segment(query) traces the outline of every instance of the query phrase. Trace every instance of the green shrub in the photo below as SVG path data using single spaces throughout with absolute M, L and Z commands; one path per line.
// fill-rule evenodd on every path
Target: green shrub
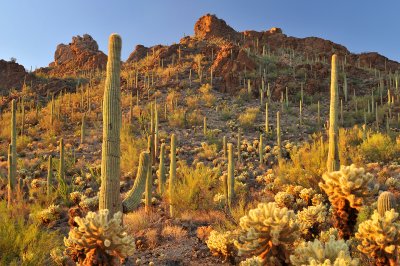
M 242 128 L 248 128 L 246 129 L 252 128 L 255 126 L 255 122 L 258 114 L 259 112 L 259 108 L 255 107 L 250 107 L 252 108 L 247 108 L 245 112 L 243 114 L 239 115 L 239 122 Z
M 381 133 L 375 133 L 365 140 L 360 146 L 360 153 L 365 162 L 382 162 L 386 163 L 398 157 L 399 153 L 399 145 L 388 136 Z
M 11 211 L 7 209 L 5 201 L 0 201 L 0 265 L 53 265 L 50 255 L 50 251 L 54 248 L 62 246 L 62 237 L 56 232 L 50 232 L 43 229 L 38 224 L 24 218 L 24 212 L 14 211 L 11 214 Z
M 178 180 L 172 199 L 176 204 L 176 209 L 178 213 L 191 210 L 211 210 L 214 206 L 213 199 L 218 190 L 219 181 L 218 178 L 220 170 L 217 168 L 212 168 L 208 167 L 203 164 L 198 164 L 195 166 L 188 166 L 185 161 L 179 161 L 178 163 L 177 174 Z

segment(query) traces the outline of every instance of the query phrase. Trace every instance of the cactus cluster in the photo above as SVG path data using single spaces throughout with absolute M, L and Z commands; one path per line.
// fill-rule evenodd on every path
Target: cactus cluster
M 370 219 L 360 224 L 358 231 L 355 236 L 361 243 L 356 247 L 366 255 L 375 259 L 376 265 L 382 266 L 385 265 L 398 265 L 398 251 L 400 243 L 400 231 L 399 214 L 394 211 L 394 208 L 385 212 L 385 213 L 382 217 L 376 210 Z
M 231 256 L 234 256 L 234 240 L 230 231 L 222 232 L 223 233 L 214 230 L 212 231 L 211 231 L 206 243 L 211 252 L 215 255 L 222 255 L 226 259 Z
M 132 255 L 135 250 L 135 245 L 133 237 L 128 235 L 122 225 L 122 213 L 120 212 L 114 214 L 112 218 L 109 218 L 109 210 L 103 209 L 97 213 L 89 212 L 85 218 L 75 217 L 75 222 L 77 223 L 78 227 L 73 228 L 69 233 L 68 238 L 64 238 L 64 243 L 66 247 L 66 254 L 74 260 L 82 265 L 120 265 L 120 259 L 122 259 Z
M 241 231 L 239 238 L 235 243 L 239 251 L 239 255 L 257 255 L 263 260 L 270 263 L 274 261 L 287 263 L 289 260 L 288 254 L 291 248 L 291 245 L 296 241 L 299 236 L 299 227 L 294 212 L 285 208 L 280 208 L 274 203 L 260 203 L 257 208 L 250 210 L 248 214 L 240 219 L 240 223 L 239 223 Z
M 376 182 L 374 177 L 372 174 L 365 172 L 364 168 L 358 168 L 354 165 L 349 166 L 344 166 L 338 171 L 324 174 L 322 177 L 324 181 L 319 183 L 320 186 L 328 196 L 331 203 L 334 208 L 335 227 L 339 229 L 339 235 L 345 239 L 349 239 L 353 232 L 358 212 L 362 206 L 372 201 L 374 195 L 378 192 L 379 186 Z
M 316 266 L 320 265 L 327 266 L 359 266 L 359 259 L 352 259 L 350 255 L 349 247 L 344 240 L 335 240 L 335 238 L 331 236 L 328 242 L 322 243 L 317 239 L 312 242 L 303 243 L 296 248 L 293 255 L 290 256 L 291 263 L 295 266 L 303 266 L 307 265 Z

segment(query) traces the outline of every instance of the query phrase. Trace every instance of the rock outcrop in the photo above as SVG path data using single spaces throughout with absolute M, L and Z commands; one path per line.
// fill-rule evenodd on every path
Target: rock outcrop
M 78 74 L 80 71 L 100 69 L 105 69 L 107 61 L 107 56 L 103 52 L 99 50 L 97 42 L 88 34 L 84 34 L 83 37 L 79 36 L 72 37 L 72 42 L 68 44 L 59 44 L 56 49 L 54 57 L 54 62 L 50 63 L 49 67 L 51 68 L 50 73 L 56 76 L 62 76 Z
M 0 60 L 0 90 L 2 94 L 4 94 L 4 90 L 8 90 L 14 88 L 18 89 L 22 87 L 24 80 L 27 77 L 30 81 L 30 77 L 23 66 L 13 61 L 10 61 Z
M 223 20 L 218 18 L 214 15 L 206 14 L 199 19 L 195 24 L 194 29 L 195 37 L 201 39 L 207 39 L 215 37 L 219 38 L 230 39 L 232 40 L 239 37 L 237 36 L 241 35 L 231 27 Z

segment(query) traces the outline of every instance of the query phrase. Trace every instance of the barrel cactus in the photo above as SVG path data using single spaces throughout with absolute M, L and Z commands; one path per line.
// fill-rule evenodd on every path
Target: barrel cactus
M 400 231 L 399 214 L 394 211 L 394 208 L 389 211 L 386 211 L 383 217 L 376 210 L 370 219 L 360 224 L 358 231 L 356 234 L 356 238 L 360 240 L 361 244 L 356 247 L 366 255 L 375 259 L 375 263 L 379 266 L 388 265 L 392 266 L 397 265 L 398 253 L 400 242 Z
M 120 260 L 132 255 L 135 250 L 134 238 L 126 233 L 125 229 L 122 225 L 122 213 L 120 212 L 114 214 L 112 218 L 109 218 L 109 210 L 103 209 L 97 213 L 89 212 L 85 218 L 77 217 L 74 218 L 78 226 L 72 229 L 69 233 L 68 238 L 64 238 L 64 243 L 66 247 L 65 253 L 81 265 L 120 265 Z
M 238 255 L 257 255 L 268 265 L 278 265 L 288 263 L 289 259 L 290 246 L 294 243 L 299 236 L 299 226 L 296 221 L 296 217 L 293 211 L 286 208 L 279 208 L 276 203 L 271 202 L 269 203 L 260 203 L 257 208 L 250 210 L 248 214 L 240 219 L 241 232 L 238 240 L 235 244 L 239 251 Z
M 362 206 L 369 203 L 373 200 L 374 195 L 378 192 L 379 186 L 376 182 L 373 175 L 365 172 L 364 168 L 358 168 L 354 165 L 349 166 L 344 166 L 338 171 L 327 173 L 322 176 L 324 183 L 320 182 L 319 184 L 328 196 L 331 203 L 334 209 L 334 225 L 339 231 L 339 236 L 347 240 L 349 239 L 353 232 L 356 223 L 357 215 Z
M 395 208 L 396 202 L 394 196 L 391 192 L 386 192 L 388 191 L 381 193 L 378 198 L 378 207 L 377 205 L 378 212 L 382 217 L 385 216 L 385 212 Z

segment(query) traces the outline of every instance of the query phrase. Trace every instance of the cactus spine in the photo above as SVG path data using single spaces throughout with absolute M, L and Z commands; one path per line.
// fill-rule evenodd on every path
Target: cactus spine
M 139 163 L 136 178 L 133 186 L 131 190 L 127 194 L 126 198 L 122 202 L 123 211 L 128 212 L 132 211 L 138 207 L 141 202 L 142 196 L 145 189 L 147 177 L 147 173 L 149 168 L 150 162 L 150 156 L 149 152 L 141 152 L 139 159 Z
M 103 100 L 103 133 L 102 152 L 101 175 L 101 183 L 99 199 L 99 209 L 109 209 L 109 217 L 113 217 L 116 212 L 121 211 L 122 207 L 120 197 L 120 187 L 119 183 L 120 171 L 120 143 L 121 113 L 120 84 L 121 45 L 122 45 L 121 37 L 116 34 L 112 34 L 109 39 L 109 52 L 107 64 L 107 70 L 104 93 Z
M 159 191 L 160 195 L 163 195 L 165 190 L 166 175 L 165 166 L 165 143 L 162 143 L 160 147 L 160 154 L 159 173 Z
M 171 134 L 171 141 L 170 160 L 169 180 L 169 190 L 170 210 L 170 216 L 174 218 L 175 212 L 174 207 L 173 196 L 175 187 L 176 177 L 176 139 L 175 134 Z
M 396 201 L 393 194 L 390 192 L 386 191 L 382 193 L 381 193 L 378 198 L 378 207 L 377 205 L 378 212 L 380 215 L 380 216 L 384 217 L 386 211 L 390 211 L 392 209 L 396 207 Z
M 328 172 L 338 171 L 340 167 L 339 155 L 338 146 L 338 116 L 337 112 L 338 106 L 338 88 L 337 81 L 338 77 L 337 68 L 337 55 L 334 54 L 332 57 L 331 74 L 331 78 L 330 91 L 331 95 L 330 104 L 330 108 L 329 131 L 329 149 L 328 153 L 327 166 Z
M 48 160 L 48 165 L 47 182 L 47 197 L 50 198 L 51 190 L 51 185 L 53 177 L 52 160 L 52 155 L 49 155 Z
M 230 210 L 232 206 L 232 202 L 234 198 L 234 160 L 233 149 L 233 145 L 234 144 L 230 143 L 226 146 L 228 146 L 228 182 L 227 180 L 228 186 L 228 204 Z

